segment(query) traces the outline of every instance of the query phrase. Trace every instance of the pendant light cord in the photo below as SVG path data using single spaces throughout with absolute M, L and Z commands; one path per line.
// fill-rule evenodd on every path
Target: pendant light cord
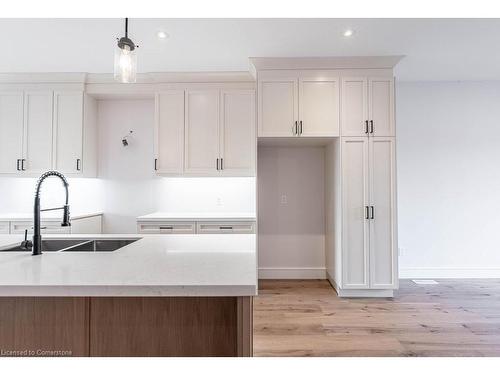
M 125 37 L 128 38 L 128 18 L 125 18 Z

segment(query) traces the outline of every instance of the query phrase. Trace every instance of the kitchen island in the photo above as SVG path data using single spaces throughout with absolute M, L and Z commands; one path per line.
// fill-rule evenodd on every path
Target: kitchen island
M 208 235 L 45 235 L 43 239 L 71 238 L 76 239 L 139 239 L 114 251 L 92 252 L 78 251 L 46 252 L 39 256 L 33 256 L 28 252 L 13 252 L 1 251 L 19 243 L 23 237 L 12 235 L 0 236 L 0 350 L 6 355 L 140 356 L 252 356 L 252 298 L 257 292 L 256 236 L 251 234 Z

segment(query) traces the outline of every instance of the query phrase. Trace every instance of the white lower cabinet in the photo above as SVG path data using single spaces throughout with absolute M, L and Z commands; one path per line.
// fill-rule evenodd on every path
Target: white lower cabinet
M 151 234 L 194 234 L 196 230 L 196 226 L 194 222 L 138 222 L 137 227 L 138 233 Z
M 217 223 L 211 222 L 197 222 L 197 234 L 210 234 L 233 233 L 255 233 L 255 223 L 251 222 L 221 222 Z
M 10 222 L 6 221 L 0 221 L 0 234 L 9 234 L 10 232 Z
M 350 289 L 393 289 L 397 287 L 397 264 L 395 220 L 395 139 L 391 137 L 347 137 L 342 139 L 341 147 L 342 159 L 342 275 L 341 288 Z
M 137 221 L 137 229 L 138 233 L 147 234 L 212 234 L 237 233 L 255 233 L 255 221 L 250 221 L 246 222 L 242 221 L 235 222 L 225 221 L 220 222 L 208 221 L 184 222 L 186 221 L 167 221 L 163 222 L 157 221 Z
M 71 226 L 61 227 L 61 221 L 49 220 L 41 220 L 41 234 L 98 234 L 102 233 L 102 215 L 97 215 L 71 220 Z M 9 234 L 24 234 L 27 229 L 29 234 L 33 234 L 33 220 L 24 220 L 22 221 L 14 221 L 4 222 L 8 224 L 7 232 L 2 232 L 2 224 L 0 224 L 0 233 Z

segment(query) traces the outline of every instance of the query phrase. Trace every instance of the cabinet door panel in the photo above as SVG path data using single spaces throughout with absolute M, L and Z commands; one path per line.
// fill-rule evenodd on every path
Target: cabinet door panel
M 162 92 L 156 95 L 156 111 L 155 134 L 155 156 L 157 160 L 157 173 L 167 173 L 182 174 L 184 161 L 184 118 L 185 114 L 184 99 L 184 91 L 180 90 Z
M 255 96 L 253 90 L 230 90 L 221 92 L 221 116 L 220 139 L 221 154 L 220 155 L 223 160 L 223 165 L 222 174 L 227 175 L 247 175 L 251 176 L 255 174 Z
M 259 137 L 280 137 L 278 136 L 289 137 L 294 136 L 294 125 L 298 118 L 298 85 L 296 77 L 291 79 L 273 80 L 265 80 L 259 82 Z
M 42 173 L 52 168 L 53 125 L 52 121 L 53 117 L 53 95 L 52 91 L 34 91 L 25 93 L 25 113 L 24 118 L 25 126 L 24 141 L 25 170 L 34 173 Z
M 82 173 L 82 169 L 83 128 L 83 92 L 54 92 L 54 111 L 55 153 L 55 168 L 62 173 Z
M 23 148 L 23 92 L 4 92 L 0 94 L 0 173 L 19 173 L 17 161 L 22 158 Z
M 341 136 L 366 136 L 366 127 L 365 123 L 368 119 L 367 106 L 367 78 L 342 78 L 342 89 L 341 98 L 342 105 Z
M 389 78 L 373 78 L 369 80 L 369 119 L 373 121 L 373 136 L 395 136 L 394 115 L 394 93 L 393 80 Z
M 302 123 L 302 132 L 301 136 L 339 136 L 339 109 L 340 105 L 339 100 L 339 83 L 337 79 L 319 80 L 314 80 L 300 79 L 299 84 L 299 119 Z
M 387 137 L 385 138 L 371 138 L 370 143 L 370 200 L 373 207 L 374 219 L 370 220 L 370 276 L 371 288 L 376 289 L 382 289 L 395 288 L 397 284 L 397 259 L 395 251 L 395 209 L 396 205 L 395 192 L 395 139 Z
M 185 173 L 204 174 L 218 174 L 216 166 L 217 158 L 219 158 L 219 90 L 188 90 L 186 93 L 186 98 L 185 157 Z
M 342 210 L 343 220 L 342 229 L 343 233 L 342 254 L 342 288 L 364 289 L 369 287 L 369 222 L 366 218 L 366 208 L 369 202 L 368 187 L 369 180 L 368 169 L 368 140 L 365 136 L 353 138 L 343 138 L 342 143 Z

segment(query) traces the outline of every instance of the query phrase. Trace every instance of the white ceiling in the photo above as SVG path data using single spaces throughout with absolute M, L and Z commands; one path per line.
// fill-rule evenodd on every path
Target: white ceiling
M 129 23 L 129 34 L 135 43 L 140 45 L 138 52 L 138 72 L 188 71 L 248 71 L 248 57 L 340 56 L 385 55 L 407 55 L 396 68 L 396 76 L 401 80 L 500 80 L 500 19 L 131 19 Z M 0 59 L 0 72 L 77 72 L 112 73 L 115 38 L 123 35 L 123 19 L 0 19 L 0 34 L 2 38 L 2 51 Z M 156 35 L 158 30 L 165 30 L 171 36 L 166 40 L 159 40 Z M 342 37 L 342 31 L 351 27 L 355 32 L 351 38 Z

